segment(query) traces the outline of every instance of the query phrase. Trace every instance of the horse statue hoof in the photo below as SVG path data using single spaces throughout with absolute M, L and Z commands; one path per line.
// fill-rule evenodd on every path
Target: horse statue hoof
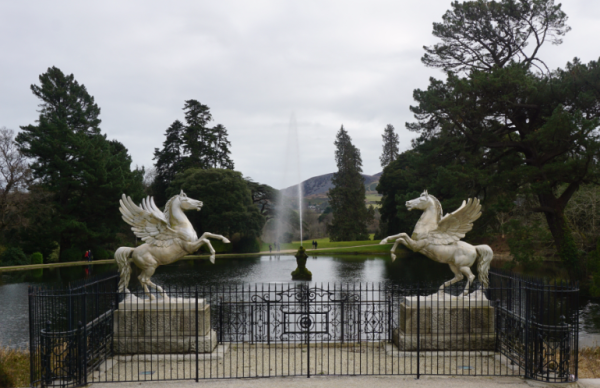
M 210 261 L 213 265 L 215 262 L 215 256 L 216 255 L 212 254 L 209 259 L 210 259 Z
M 223 238 L 222 241 L 224 243 L 230 243 L 230 240 L 226 239 L 228 238 Z
M 393 253 L 391 253 L 392 262 L 394 262 L 396 258 L 396 255 Z
M 384 239 L 380 241 L 380 245 L 385 244 L 387 244 L 387 238 Z

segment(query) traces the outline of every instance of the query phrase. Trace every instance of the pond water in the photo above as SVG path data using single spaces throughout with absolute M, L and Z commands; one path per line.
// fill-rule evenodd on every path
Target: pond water
M 419 255 L 408 255 L 392 263 L 390 257 L 372 255 L 330 256 L 309 257 L 307 267 L 313 274 L 313 284 L 371 282 L 383 282 L 397 285 L 420 282 L 439 285 L 453 276 L 448 266 L 434 262 Z M 159 267 L 152 279 L 156 283 L 162 286 L 173 286 L 192 287 L 198 284 L 283 283 L 291 282 L 290 273 L 297 267 L 294 256 L 264 256 L 217 259 L 214 265 L 205 259 L 183 260 L 171 265 Z M 83 266 L 38 270 L 0 273 L 0 344 L 22 347 L 27 346 L 29 337 L 28 326 L 28 286 L 44 284 L 66 285 L 70 282 L 84 278 Z M 582 300 L 580 344 L 587 346 L 600 345 L 600 301 Z M 115 270 L 115 265 L 93 265 L 94 275 Z M 546 265 L 544 269 L 546 276 L 556 276 L 556 269 Z M 134 269 L 130 288 L 135 289 L 139 287 Z

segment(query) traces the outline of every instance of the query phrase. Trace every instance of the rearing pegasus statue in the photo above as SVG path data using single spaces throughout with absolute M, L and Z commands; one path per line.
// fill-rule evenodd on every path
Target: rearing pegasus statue
M 493 256 L 493 250 L 487 245 L 481 245 L 475 246 L 459 240 L 473 228 L 473 222 L 481 216 L 481 205 L 477 198 L 465 200 L 457 210 L 444 216 L 440 202 L 426 190 L 417 198 L 406 202 L 406 206 L 409 211 L 413 209 L 424 210 L 414 229 L 412 238 L 405 233 L 390 236 L 382 240 L 380 244 L 384 244 L 391 240 L 397 239 L 391 250 L 392 262 L 396 257 L 394 253 L 399 243 L 401 243 L 413 251 L 420 253 L 437 262 L 448 264 L 455 276 L 441 286 L 440 290 L 461 280 L 466 276 L 468 280 L 463 295 L 468 295 L 470 285 L 475 278 L 470 268 L 477 260 L 478 266 L 478 277 L 484 287 L 489 287 L 488 272 Z
M 156 298 L 149 292 L 148 287 L 156 289 L 163 297 L 167 298 L 162 288 L 151 282 L 150 279 L 158 266 L 172 263 L 189 254 L 196 252 L 202 245 L 206 244 L 211 252 L 210 261 L 214 264 L 215 256 L 215 251 L 207 238 L 215 238 L 227 243 L 231 242 L 222 235 L 204 233 L 199 239 L 183 210 L 201 210 L 202 202 L 188 197 L 182 190 L 180 194 L 173 197 L 166 203 L 164 213 L 157 208 L 152 197 L 145 198 L 140 206 L 135 205 L 129 196 L 122 195 L 120 202 L 120 211 L 124 220 L 132 226 L 132 230 L 136 236 L 146 243 L 135 248 L 121 247 L 115 253 L 115 257 L 120 273 L 119 292 L 130 292 L 127 288 L 130 279 L 131 271 L 130 263 L 132 262 L 142 271 L 138 278 L 143 287 L 145 292 L 152 300 Z

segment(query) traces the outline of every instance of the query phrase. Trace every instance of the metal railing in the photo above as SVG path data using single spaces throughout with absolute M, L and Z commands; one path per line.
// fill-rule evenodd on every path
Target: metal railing
M 30 301 L 32 386 L 79 386 L 94 382 L 110 382 L 286 376 L 347 375 L 437 375 L 519 376 L 553 382 L 575 381 L 577 376 L 578 304 L 579 291 L 577 285 L 563 283 L 551 284 L 494 270 L 490 275 L 490 288 L 461 297 L 462 286 L 457 284 L 439 293 L 437 288 L 423 285 L 401 286 L 379 283 L 324 284 L 292 283 L 209 285 L 192 288 L 167 288 L 168 299 L 149 300 L 142 295 L 116 293 L 118 278 L 116 274 L 64 289 L 30 288 Z

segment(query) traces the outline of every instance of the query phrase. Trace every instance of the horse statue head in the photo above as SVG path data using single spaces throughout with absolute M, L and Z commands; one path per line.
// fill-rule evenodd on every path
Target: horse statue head
M 172 200 L 178 200 L 180 208 L 184 210 L 195 210 L 200 211 L 203 205 L 203 202 L 192 198 L 190 198 L 181 190 L 180 194 L 173 197 Z
M 412 200 L 406 201 L 405 205 L 409 211 L 416 209 L 424 211 L 429 210 L 428 214 L 434 215 L 434 220 L 427 220 L 430 222 L 435 222 L 436 225 L 441 220 L 443 213 L 441 204 L 437 198 L 432 195 L 428 194 L 427 190 L 423 190 L 425 191 L 418 197 Z

